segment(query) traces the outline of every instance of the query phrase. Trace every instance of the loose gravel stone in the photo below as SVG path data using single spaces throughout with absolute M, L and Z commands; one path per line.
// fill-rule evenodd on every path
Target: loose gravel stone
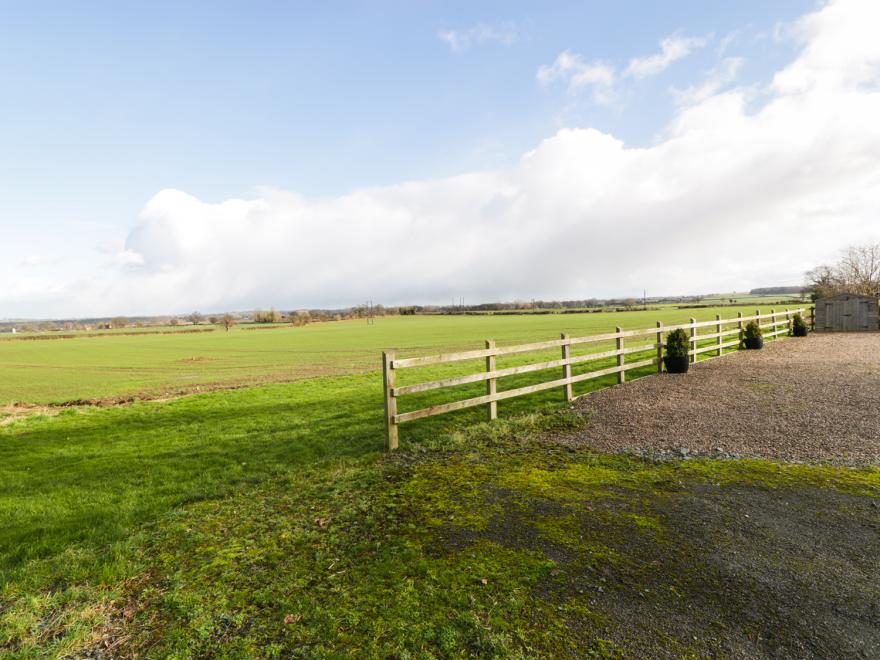
M 861 465 L 880 465 L 880 333 L 815 333 L 806 338 L 792 338 L 771 342 L 760 351 L 741 351 L 693 365 L 688 374 L 659 374 L 593 393 L 578 400 L 575 406 L 591 411 L 591 423 L 577 435 L 561 441 L 605 451 L 629 452 L 659 460 L 696 456 L 729 457 L 760 457 L 790 461 Z

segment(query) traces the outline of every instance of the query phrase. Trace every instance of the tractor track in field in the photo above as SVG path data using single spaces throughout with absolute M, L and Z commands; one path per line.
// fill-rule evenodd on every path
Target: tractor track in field
M 352 375 L 358 375 L 370 371 L 330 370 L 323 367 L 312 372 L 299 374 L 293 377 L 262 378 L 251 381 L 243 381 L 197 384 L 173 388 L 162 388 L 108 397 L 80 398 L 47 403 L 11 402 L 0 405 L 0 427 L 10 424 L 14 421 L 36 415 L 53 415 L 65 409 L 86 408 L 105 408 L 125 406 L 140 402 L 166 402 L 193 395 L 225 391 L 232 391 L 267 385 L 287 384 L 316 378 Z

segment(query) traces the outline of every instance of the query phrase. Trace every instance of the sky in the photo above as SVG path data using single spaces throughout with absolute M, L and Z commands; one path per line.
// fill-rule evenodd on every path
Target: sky
M 51 2 L 0 1 L 0 318 L 52 318 L 351 306 L 368 299 L 388 305 L 528 299 L 570 299 L 721 292 L 803 282 L 803 273 L 850 244 L 880 241 L 880 42 L 872 31 L 880 22 L 880 4 L 874 0 L 603 2 Z

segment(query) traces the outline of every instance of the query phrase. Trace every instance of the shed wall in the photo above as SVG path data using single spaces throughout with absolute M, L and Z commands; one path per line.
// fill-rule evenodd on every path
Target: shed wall
M 843 295 L 817 301 L 815 310 L 816 320 L 816 331 L 867 331 L 880 329 L 880 309 L 877 298 L 851 295 Z

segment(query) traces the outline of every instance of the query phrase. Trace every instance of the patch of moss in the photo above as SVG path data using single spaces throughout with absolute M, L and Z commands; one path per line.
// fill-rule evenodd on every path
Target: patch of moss
M 675 464 L 673 469 L 687 479 L 705 481 L 726 485 L 738 483 L 747 484 L 769 488 L 812 487 L 856 495 L 876 498 L 880 497 L 880 471 L 876 468 L 854 468 L 820 465 L 792 464 L 762 460 L 717 461 L 707 460 L 694 460 Z
M 496 511 L 491 502 L 485 497 L 484 485 L 493 481 L 494 476 L 489 466 L 456 461 L 447 463 L 425 463 L 417 466 L 412 475 L 397 489 L 397 495 L 407 502 L 418 502 L 418 517 L 420 524 L 430 527 L 452 524 L 473 529 L 483 529 L 489 519 Z

